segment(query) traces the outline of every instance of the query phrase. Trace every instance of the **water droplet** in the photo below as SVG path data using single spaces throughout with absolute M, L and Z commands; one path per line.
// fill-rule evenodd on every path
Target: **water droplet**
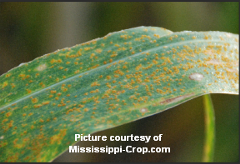
M 192 73 L 189 77 L 189 79 L 197 81 L 201 81 L 202 80 L 204 76 L 200 73 Z
M 42 71 L 46 69 L 47 67 L 47 65 L 46 64 L 42 64 L 40 65 L 35 69 L 38 71 Z
M 140 112 L 144 114 L 144 113 L 148 112 L 148 109 L 146 108 L 142 108 L 141 107 Z

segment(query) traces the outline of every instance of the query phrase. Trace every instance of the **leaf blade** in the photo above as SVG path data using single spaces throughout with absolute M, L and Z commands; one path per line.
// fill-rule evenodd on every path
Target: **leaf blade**
M 114 33 L 102 38 L 69 49 L 46 55 L 18 68 L 11 70 L 0 77 L 0 111 L 4 111 L 0 116 L 0 120 L 4 120 L 0 133 L 4 136 L 1 145 L 8 144 L 10 148 L 2 146 L 0 150 L 0 161 L 22 161 L 50 161 L 74 143 L 74 133 L 87 134 L 124 124 L 160 112 L 201 95 L 209 93 L 221 93 L 238 94 L 238 35 L 220 32 L 183 32 L 173 33 L 165 29 L 149 27 L 140 27 Z M 8 92 L 13 85 L 17 77 L 21 79 L 16 82 L 27 80 L 30 86 L 29 78 L 33 78 L 31 87 L 22 94 L 16 91 L 9 96 Z M 12 149 L 19 151 L 27 147 L 23 154 L 11 154 Z M 34 75 L 27 77 L 29 68 L 34 68 Z M 24 91 L 26 83 L 22 83 L 19 88 L 14 90 Z M 50 72 L 48 67 L 54 67 Z M 15 77 L 10 80 L 5 80 L 11 77 Z M 38 76 L 42 80 L 37 81 Z M 34 145 L 37 141 L 40 145 Z M 31 92 L 27 96 L 29 89 Z

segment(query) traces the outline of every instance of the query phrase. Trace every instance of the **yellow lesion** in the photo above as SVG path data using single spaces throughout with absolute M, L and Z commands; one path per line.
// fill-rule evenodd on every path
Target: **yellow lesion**
M 4 81 L 2 85 L 1 83 L 3 89 L 4 88 L 7 86 L 8 86 L 8 82 L 5 81 L 5 83 Z
M 36 98 L 32 98 L 32 103 L 37 103 L 38 101 L 38 99 Z

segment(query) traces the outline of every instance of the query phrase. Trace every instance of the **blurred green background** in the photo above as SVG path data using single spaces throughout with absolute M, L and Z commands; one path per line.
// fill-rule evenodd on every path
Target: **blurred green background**
M 39 56 L 60 49 L 73 46 L 105 35 L 110 32 L 140 26 L 154 26 L 163 27 L 173 31 L 181 31 L 185 30 L 196 31 L 224 31 L 239 34 L 239 2 L 139 2 L 135 3 L 131 2 L 112 2 L 108 3 L 98 2 L 42 2 L 38 3 L 34 2 L 0 2 L 0 75 L 17 66 L 21 63 L 30 61 Z M 167 147 L 171 148 L 171 154 L 159 154 L 155 153 L 142 155 L 137 153 L 131 154 L 124 153 L 115 155 L 86 153 L 82 154 L 69 154 L 68 150 L 53 161 L 56 162 L 62 161 L 95 162 L 200 162 L 202 158 L 204 138 L 204 121 L 202 96 L 161 113 L 127 124 L 118 127 L 95 133 L 94 135 L 152 135 L 164 134 L 161 142 L 151 142 L 146 144 L 139 142 L 82 142 L 77 144 L 81 146 L 128 146 Z M 239 162 L 239 96 L 233 95 L 212 94 L 212 99 L 214 104 L 216 117 L 216 141 L 214 162 Z

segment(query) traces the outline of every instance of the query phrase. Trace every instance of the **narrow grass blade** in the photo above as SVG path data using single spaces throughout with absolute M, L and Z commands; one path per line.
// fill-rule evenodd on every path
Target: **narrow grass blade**
M 211 98 L 209 94 L 207 94 L 203 96 L 204 104 L 205 122 L 205 142 L 204 147 L 203 162 L 213 162 L 214 157 L 215 139 L 215 118 L 214 109 Z

